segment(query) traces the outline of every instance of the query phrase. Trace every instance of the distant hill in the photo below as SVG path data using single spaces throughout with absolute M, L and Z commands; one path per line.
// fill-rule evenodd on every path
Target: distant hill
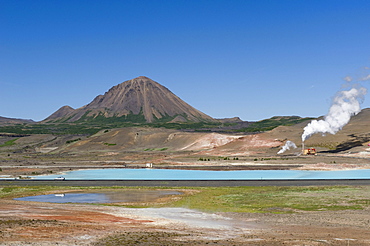
M 99 95 L 90 103 L 78 109 L 74 109 L 68 106 L 64 106 L 48 117 L 42 122 L 78 122 L 115 120 L 125 122 L 149 123 L 156 122 L 216 122 L 216 120 L 194 108 L 182 100 L 165 87 L 154 81 L 144 76 L 141 76 L 134 79 L 126 81 L 113 87 L 103 95 Z
M 348 124 L 344 126 L 342 130 L 338 131 L 335 135 L 329 134 L 322 135 L 321 133 L 315 134 L 305 141 L 305 146 L 312 146 L 321 147 L 324 149 L 328 149 L 333 152 L 344 151 L 355 147 L 364 145 L 370 142 L 370 109 L 366 108 L 361 111 L 358 115 L 353 116 Z M 306 121 L 290 126 L 279 126 L 271 131 L 264 133 L 264 134 L 277 139 L 282 140 L 290 140 L 294 142 L 298 145 L 302 144 L 301 136 L 303 132 L 303 128 L 311 121 L 306 119 Z
M 69 106 L 64 106 L 62 107 L 55 112 L 46 119 L 48 121 L 57 119 L 62 118 L 69 114 L 74 112 L 76 110 Z
M 0 125 L 8 125 L 17 124 L 30 123 L 34 123 L 34 121 L 32 120 L 21 119 L 11 118 L 1 117 L 0 115 Z

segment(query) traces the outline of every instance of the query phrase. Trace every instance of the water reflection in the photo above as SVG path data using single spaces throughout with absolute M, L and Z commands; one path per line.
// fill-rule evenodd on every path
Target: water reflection
M 98 191 L 93 193 L 89 192 L 74 192 L 59 194 L 54 194 L 34 196 L 15 198 L 15 200 L 26 201 L 46 202 L 57 203 L 131 203 L 150 202 L 160 198 L 172 195 L 179 195 L 184 193 L 177 191 L 153 190 L 125 190 L 123 191 Z

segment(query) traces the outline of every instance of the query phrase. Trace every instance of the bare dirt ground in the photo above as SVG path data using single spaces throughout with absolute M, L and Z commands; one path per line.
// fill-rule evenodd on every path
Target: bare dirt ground
M 370 245 L 370 233 L 368 229 L 370 225 L 370 211 L 364 210 L 305 212 L 289 214 L 255 213 L 224 213 L 210 214 L 192 210 L 179 208 L 141 209 L 106 206 L 69 204 L 56 204 L 18 201 L 2 199 L 0 203 L 0 245 L 109 245 L 109 236 L 117 240 L 121 240 L 121 244 L 112 245 Z

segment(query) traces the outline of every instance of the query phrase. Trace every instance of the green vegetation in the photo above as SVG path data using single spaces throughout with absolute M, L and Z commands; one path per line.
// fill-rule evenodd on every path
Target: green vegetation
M 104 143 L 104 145 L 111 146 L 115 146 L 117 144 L 113 143 Z
M 0 146 L 1 147 L 5 147 L 15 145 L 15 142 L 18 138 L 14 139 L 8 141 L 1 145 Z
M 48 134 L 63 135 L 67 134 L 78 135 L 92 135 L 107 127 L 97 125 L 66 123 L 49 123 L 47 124 L 19 124 L 8 126 L 4 126 L 0 127 L 0 132 L 4 133 L 25 134 Z
M 261 158 L 259 159 L 257 158 L 252 159 L 255 161 L 259 161 L 257 160 L 262 161 L 277 160 L 290 160 L 293 158 Z M 296 159 L 295 157 L 294 159 Z
M 253 213 L 257 212 L 282 213 L 293 213 L 299 211 L 314 211 L 360 209 L 369 208 L 370 204 L 370 186 L 357 187 L 337 186 L 311 186 L 309 187 L 214 187 L 192 188 L 184 187 L 180 188 L 160 187 L 112 187 L 109 189 L 181 189 L 187 191 L 180 200 L 170 200 L 166 203 L 145 205 L 155 207 L 183 207 L 200 210 L 208 212 L 230 212 Z M 63 190 L 86 190 L 107 189 L 107 187 L 63 187 L 41 186 L 28 187 L 10 186 L 5 187 L 0 187 L 0 198 L 13 198 L 18 197 L 44 194 L 53 191 L 57 192 Z M 133 207 L 141 207 L 144 205 L 137 205 Z
M 57 123 L 21 124 L 17 124 L 9 126 L 0 126 L 0 133 L 27 134 L 45 134 L 64 135 L 68 134 L 75 135 L 92 135 L 102 130 L 104 130 L 105 133 L 109 131 L 108 129 L 120 128 L 129 127 L 153 127 L 158 128 L 162 127 L 170 129 L 185 130 L 195 130 L 202 131 L 198 129 L 213 127 L 212 128 L 219 126 L 221 124 L 215 123 L 211 123 L 199 122 L 195 123 L 191 122 L 183 123 L 137 123 L 121 121 L 120 122 L 119 117 L 114 117 L 110 118 L 103 118 L 105 119 L 100 121 L 96 120 L 83 122 L 69 123 Z
M 162 128 L 181 130 L 191 130 L 203 132 L 206 131 L 210 131 L 210 128 L 216 128 L 222 125 L 220 124 L 222 123 L 208 122 L 189 122 L 167 123 L 163 122 L 163 123 L 154 122 L 154 123 L 147 124 L 147 126 L 152 127 L 159 128 L 164 127 Z
M 91 112 L 87 112 L 78 120 L 74 123 L 81 123 L 86 122 L 90 124 L 96 124 L 98 125 L 116 123 L 139 123 L 141 124 L 146 123 L 146 120 L 143 113 L 141 108 L 141 110 L 139 114 L 135 114 L 132 112 L 126 115 L 120 116 L 113 116 L 108 118 L 102 113 L 93 116 L 89 116 L 87 115 Z
M 163 128 L 179 130 L 184 130 L 200 132 L 211 132 L 214 128 L 221 132 L 224 127 L 226 128 L 222 131 L 231 133 L 236 132 L 259 132 L 271 130 L 278 126 L 283 125 L 287 126 L 296 124 L 305 121 L 313 119 L 311 118 L 301 118 L 297 116 L 287 117 L 274 117 L 253 123 L 247 127 L 239 129 L 227 129 L 230 126 L 235 126 L 238 124 L 236 123 L 204 122 L 184 122 L 170 123 L 167 121 L 175 118 L 166 115 L 152 123 L 147 123 L 142 113 L 136 115 L 131 112 L 131 113 L 125 116 L 115 116 L 107 118 L 103 115 L 99 114 L 96 116 L 87 116 L 88 112 L 77 121 L 72 123 L 57 121 L 46 123 L 22 124 L 18 124 L 0 127 L 0 132 L 4 133 L 23 134 L 49 134 L 62 135 L 69 134 L 92 135 L 102 130 L 107 133 L 111 129 L 129 127 L 146 127 Z
M 78 139 L 70 140 L 66 141 L 66 144 L 68 144 L 79 141 L 82 139 L 80 138 L 76 138 Z
M 153 113 L 153 118 L 156 123 L 164 123 L 172 121 L 172 120 L 178 116 L 179 116 L 179 115 L 171 116 L 167 115 L 169 114 L 162 115 L 162 117 L 161 118 L 157 118 Z M 186 120 L 187 115 L 186 114 L 182 114 L 181 116 L 183 116 Z
M 0 198 L 13 198 L 25 196 L 30 196 L 34 195 L 41 194 L 44 192 L 53 190 L 57 190 L 57 187 L 47 186 L 34 186 L 30 187 L 12 186 L 3 186 L 5 187 L 0 187 Z
M 165 147 L 163 148 L 149 148 L 143 150 L 145 151 L 164 151 L 168 149 L 169 148 Z
M 370 197 L 368 194 L 366 198 L 358 199 L 363 196 L 360 193 L 364 194 L 369 191 L 369 187 L 354 188 L 348 187 L 220 187 L 216 188 L 202 188 L 199 193 L 187 196 L 180 200 L 170 204 L 175 207 L 185 207 L 210 212 L 260 212 L 283 213 L 291 213 L 299 211 L 345 210 L 348 209 L 362 209 L 370 204 Z
M 212 160 L 216 161 L 227 160 L 231 160 L 230 157 L 225 157 L 219 156 L 221 157 L 218 157 L 214 159 L 212 159 Z M 211 160 L 210 158 L 205 158 L 201 157 L 197 160 L 202 161 L 211 161 Z M 239 158 L 237 157 L 233 157 L 232 161 L 233 160 L 239 160 Z
M 288 126 L 300 123 L 306 121 L 314 119 L 312 118 L 302 118 L 298 116 L 276 116 L 269 119 L 267 119 L 256 122 L 253 123 L 246 128 L 243 128 L 235 131 L 242 132 L 259 132 L 268 131 L 273 129 L 279 126 Z

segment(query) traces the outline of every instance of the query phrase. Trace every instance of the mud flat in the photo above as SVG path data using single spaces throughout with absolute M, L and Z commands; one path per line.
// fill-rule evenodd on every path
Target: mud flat
M 17 201 L 8 198 L 0 200 L 0 245 L 41 245 L 46 246 L 59 244 L 58 245 L 199 245 L 289 245 L 369 245 L 370 241 L 369 225 L 370 217 L 369 207 L 359 210 L 348 209 L 344 211 L 291 211 L 295 213 L 276 213 L 278 208 L 271 208 L 275 211 L 259 213 L 223 212 L 206 212 L 185 208 L 154 208 L 155 204 L 148 208 L 131 208 L 116 206 L 104 206 L 80 204 L 55 204 L 36 202 Z

